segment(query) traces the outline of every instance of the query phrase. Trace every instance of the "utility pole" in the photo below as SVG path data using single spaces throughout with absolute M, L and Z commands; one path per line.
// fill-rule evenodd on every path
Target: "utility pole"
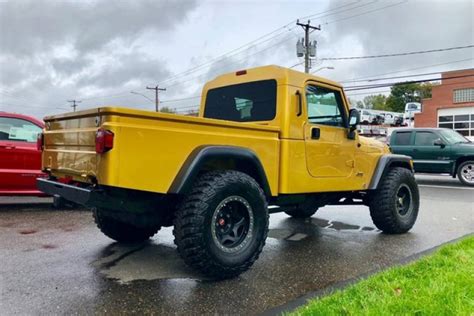
M 83 101 L 75 100 L 69 100 L 66 102 L 68 102 L 72 103 L 71 107 L 72 107 L 74 112 L 76 111 L 77 103 L 81 103 Z
M 309 74 L 309 69 L 311 68 L 310 63 L 310 50 L 311 46 L 309 42 L 309 36 L 310 30 L 321 30 L 320 26 L 312 26 L 310 23 L 310 19 L 305 25 L 304 23 L 300 23 L 298 19 L 296 24 L 300 26 L 304 29 L 305 33 L 304 45 L 305 51 L 304 55 L 305 59 L 305 72 Z M 316 42 L 314 43 L 314 47 L 315 49 Z M 314 54 L 315 56 L 315 52 L 314 50 Z
M 159 91 L 166 91 L 166 88 L 159 88 L 158 84 L 156 87 L 148 87 L 147 85 L 146 89 L 153 90 L 155 90 L 155 100 L 156 112 L 159 112 Z

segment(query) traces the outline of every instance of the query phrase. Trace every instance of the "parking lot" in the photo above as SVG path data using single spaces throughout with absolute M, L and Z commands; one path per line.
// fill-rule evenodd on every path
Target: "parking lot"
M 474 188 L 462 187 L 457 180 L 448 177 L 419 175 L 417 179 L 420 186 L 421 202 L 419 218 L 412 231 L 404 235 L 383 235 L 373 226 L 367 208 L 362 206 L 344 207 L 329 206 L 319 210 L 313 218 L 305 221 L 292 219 L 281 213 L 271 215 L 269 239 L 260 258 L 250 271 L 235 279 L 217 282 L 204 279 L 185 266 L 179 257 L 174 246 L 171 228 L 164 228 L 149 243 L 131 246 L 122 246 L 103 236 L 95 226 L 90 212 L 86 210 L 52 210 L 48 199 L 0 197 L 0 309 L 6 314 L 70 314 L 113 313 L 196 314 L 200 313 L 257 314 L 267 311 L 277 311 L 280 306 L 320 290 L 401 262 L 434 247 L 474 232 Z

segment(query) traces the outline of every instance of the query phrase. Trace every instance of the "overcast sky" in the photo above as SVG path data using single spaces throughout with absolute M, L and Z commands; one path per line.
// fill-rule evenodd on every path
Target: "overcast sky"
M 0 111 L 16 112 L 41 117 L 70 110 L 67 100 L 81 100 L 79 110 L 104 105 L 118 105 L 153 110 L 154 103 L 141 95 L 129 93 L 133 90 L 153 100 L 154 94 L 146 86 L 159 84 L 168 90 L 161 94 L 162 105 L 185 110 L 199 103 L 198 94 L 203 83 L 221 73 L 254 66 L 273 64 L 290 67 L 301 62 L 295 53 L 296 40 L 304 34 L 294 23 L 297 18 L 310 19 L 314 25 L 321 24 L 321 30 L 311 34 L 311 39 L 318 41 L 318 58 L 385 54 L 470 45 L 474 43 L 474 9 L 472 0 L 411 0 L 273 1 L 265 0 L 243 1 L 162 1 L 158 0 L 80 1 L 43 1 L 0 0 Z M 321 67 L 334 67 L 334 70 L 323 69 L 317 74 L 342 82 L 359 78 L 408 75 L 474 67 L 474 48 L 427 54 L 363 60 L 314 61 L 313 71 Z M 352 98 L 362 98 L 367 91 L 352 94 Z M 303 65 L 294 68 L 303 71 Z

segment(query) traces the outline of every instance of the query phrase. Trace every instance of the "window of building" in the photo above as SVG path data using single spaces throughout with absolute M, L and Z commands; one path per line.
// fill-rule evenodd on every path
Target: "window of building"
M 464 89 L 455 89 L 453 92 L 453 102 L 455 103 L 470 102 L 474 102 L 474 88 L 468 88 Z
M 474 136 L 474 114 L 459 114 L 457 115 L 444 115 L 438 117 L 438 127 L 442 128 L 446 128 L 453 129 L 458 132 L 465 136 Z
M 453 117 L 452 115 L 450 116 L 439 116 L 439 122 L 451 122 L 453 121 Z
M 405 146 L 410 145 L 411 132 L 396 132 L 395 134 L 394 145 Z

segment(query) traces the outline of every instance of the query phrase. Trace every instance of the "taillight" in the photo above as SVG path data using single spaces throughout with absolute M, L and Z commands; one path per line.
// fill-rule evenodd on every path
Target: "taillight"
M 106 152 L 113 148 L 113 143 L 114 135 L 112 131 L 103 129 L 99 129 L 96 133 L 95 145 L 96 147 L 96 153 L 97 153 L 101 154 Z
M 44 135 L 43 133 L 39 133 L 37 136 L 37 149 L 38 151 L 42 151 L 44 147 Z

